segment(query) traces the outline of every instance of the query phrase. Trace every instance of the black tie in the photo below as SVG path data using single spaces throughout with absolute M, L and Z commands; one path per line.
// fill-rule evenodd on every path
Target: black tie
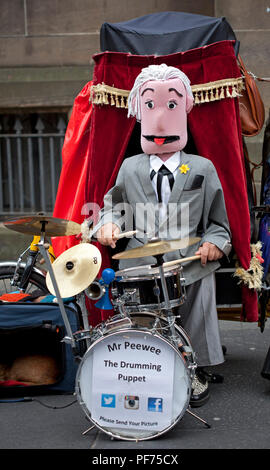
M 167 169 L 167 167 L 163 165 L 162 165 L 157 174 L 157 186 L 158 202 L 162 202 L 161 192 L 161 188 L 163 176 L 168 176 L 168 178 L 171 191 L 172 190 L 174 182 L 174 177 L 171 171 Z M 150 175 L 150 179 L 152 180 L 156 173 L 153 169 Z

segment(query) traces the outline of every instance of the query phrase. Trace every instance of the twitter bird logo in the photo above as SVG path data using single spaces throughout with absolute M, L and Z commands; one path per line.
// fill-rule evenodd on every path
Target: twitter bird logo
M 102 394 L 101 399 L 101 406 L 104 407 L 108 407 L 115 408 L 116 404 L 115 395 L 111 394 Z

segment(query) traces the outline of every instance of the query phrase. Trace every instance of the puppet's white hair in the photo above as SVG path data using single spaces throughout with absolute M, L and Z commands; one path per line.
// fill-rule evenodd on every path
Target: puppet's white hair
M 147 81 L 158 80 L 166 80 L 175 78 L 179 78 L 183 83 L 185 87 L 188 94 L 193 98 L 193 95 L 191 87 L 189 78 L 181 71 L 175 67 L 169 66 L 163 63 L 159 65 L 151 65 L 147 67 L 142 69 L 141 73 L 139 74 L 135 80 L 133 87 L 130 92 L 128 99 L 128 116 L 135 116 L 138 121 L 142 120 L 141 119 L 140 102 L 140 89 Z

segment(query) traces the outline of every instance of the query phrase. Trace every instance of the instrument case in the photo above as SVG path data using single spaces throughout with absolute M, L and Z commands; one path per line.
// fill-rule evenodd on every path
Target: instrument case
M 59 305 L 50 303 L 12 303 L 0 303 L 0 396 L 21 396 L 54 393 L 73 393 L 75 388 L 75 381 L 78 365 L 70 345 L 62 341 L 66 333 Z M 57 365 L 53 376 L 54 380 L 43 384 L 36 380 L 39 383 L 28 382 L 21 377 L 23 370 L 20 366 L 25 358 L 38 358 L 31 371 L 31 361 L 27 366 L 28 375 L 36 373 L 37 376 L 42 375 L 38 370 L 40 357 L 44 363 L 44 358 L 49 358 Z M 65 308 L 72 332 L 78 331 L 80 327 L 79 307 L 73 303 L 69 303 Z M 16 362 L 16 373 L 20 379 L 15 380 L 9 372 Z

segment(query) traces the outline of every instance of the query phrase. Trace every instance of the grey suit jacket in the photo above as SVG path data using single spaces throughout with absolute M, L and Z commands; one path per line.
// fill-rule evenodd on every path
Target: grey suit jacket
M 187 154 L 181 151 L 181 164 L 188 165 L 189 170 L 185 173 L 181 173 L 180 168 L 175 180 L 168 205 L 168 218 L 160 222 L 157 201 L 150 177 L 150 166 L 149 155 L 141 154 L 125 159 L 119 171 L 115 186 L 104 196 L 104 207 L 100 213 L 100 219 L 92 233 L 93 237 L 101 226 L 108 222 L 116 223 L 123 231 L 138 229 L 138 234 L 129 240 L 126 250 L 140 246 L 148 241 L 154 235 L 164 239 L 171 239 L 191 237 L 200 237 L 200 242 L 182 249 L 164 255 L 165 261 L 191 256 L 195 253 L 199 246 L 207 241 L 213 243 L 227 255 L 231 251 L 230 232 L 222 188 L 214 166 L 211 161 L 200 156 Z M 200 261 L 193 261 L 183 264 L 184 274 L 187 285 L 196 281 L 217 269 L 221 264 L 217 261 L 209 262 L 202 268 Z M 156 259 L 152 257 L 120 260 L 119 269 L 156 263 Z

